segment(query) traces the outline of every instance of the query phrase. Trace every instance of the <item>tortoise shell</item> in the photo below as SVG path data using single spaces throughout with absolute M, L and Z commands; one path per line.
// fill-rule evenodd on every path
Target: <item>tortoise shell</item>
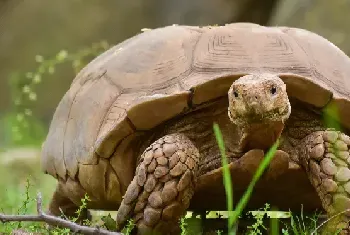
M 249 23 L 234 23 L 223 26 L 211 27 L 179 26 L 175 25 L 143 32 L 113 47 L 93 60 L 76 76 L 69 89 L 60 102 L 54 114 L 47 138 L 43 146 L 42 163 L 43 170 L 57 178 L 76 178 L 79 167 L 98 164 L 99 159 L 109 159 L 119 148 L 118 164 L 113 164 L 114 170 L 121 178 L 126 177 L 125 184 L 131 181 L 133 174 L 123 165 L 123 161 L 132 161 L 123 154 L 125 144 L 136 134 L 145 130 L 150 130 L 163 122 L 191 109 L 197 105 L 226 95 L 229 88 L 233 81 L 242 76 L 254 73 L 271 73 L 280 76 L 287 86 L 288 95 L 320 108 L 333 104 L 338 107 L 338 118 L 343 126 L 350 128 L 350 89 L 350 59 L 336 46 L 321 36 L 303 29 L 283 27 L 266 27 Z

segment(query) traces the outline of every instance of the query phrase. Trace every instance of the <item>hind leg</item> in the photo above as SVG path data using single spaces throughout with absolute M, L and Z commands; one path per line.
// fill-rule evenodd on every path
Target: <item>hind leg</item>
M 73 202 L 66 196 L 65 195 L 63 188 L 63 186 L 61 182 L 59 182 L 55 190 L 51 199 L 47 213 L 56 216 L 62 216 L 70 219 L 78 217 L 76 212 L 77 212 L 79 208 L 79 205 L 78 205 Z M 91 220 L 91 215 L 88 210 L 85 208 L 81 211 L 79 218 L 77 220 L 78 224 L 86 220 Z
M 197 149 L 187 137 L 181 134 L 174 134 L 165 136 L 155 142 L 142 153 L 140 162 L 136 170 L 135 176 L 128 188 L 117 214 L 117 226 L 119 230 L 122 229 L 128 219 L 132 219 L 136 224 L 137 234 L 175 234 L 179 232 L 179 218 L 185 214 L 194 193 L 194 186 L 198 169 L 199 153 Z
M 303 165 L 313 186 L 314 186 L 322 202 L 322 204 L 327 213 L 329 218 L 338 214 L 341 213 L 340 215 L 335 217 L 325 224 L 322 229 L 323 234 L 336 234 L 336 231 L 341 230 L 341 234 L 350 234 L 349 224 L 350 216 L 350 211 L 346 212 L 346 210 L 350 210 L 350 157 L 349 153 L 350 141 L 350 137 L 338 131 L 329 130 L 325 131 L 319 131 L 312 134 L 305 138 L 302 142 L 299 155 Z

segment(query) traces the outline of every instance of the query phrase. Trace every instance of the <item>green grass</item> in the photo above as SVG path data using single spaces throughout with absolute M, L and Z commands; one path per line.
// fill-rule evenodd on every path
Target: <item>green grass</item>
M 228 161 L 226 156 L 226 152 L 223 138 L 219 127 L 218 124 L 214 123 L 214 133 L 220 150 L 222 162 L 223 176 L 226 195 L 227 207 L 227 209 L 229 212 L 233 211 L 233 192 L 231 178 L 230 170 L 228 165 Z M 230 215 L 228 221 L 229 234 L 234 234 L 234 230 L 233 228 L 236 218 L 230 213 Z
M 2 164 L 0 164 L 0 170 L 2 177 L 0 177 L 0 187 L 3 191 L 0 195 L 0 207 L 1 213 L 12 214 L 36 214 L 36 202 L 35 202 L 37 191 L 41 191 L 43 198 L 43 207 L 46 207 L 49 199 L 55 187 L 56 182 L 52 177 L 42 174 L 38 168 L 38 155 L 32 155 L 39 152 L 34 150 L 32 154 L 27 153 L 33 150 L 28 148 L 15 151 L 10 150 L 6 153 L 0 154 L 0 160 L 2 160 Z M 31 232 L 37 232 L 45 230 L 44 226 L 38 223 L 32 223 L 8 223 L 0 224 L 0 233 L 9 234 L 12 230 L 22 228 L 22 227 Z M 23 157 L 19 156 L 21 153 L 29 156 Z M 10 157 L 14 159 L 5 160 Z

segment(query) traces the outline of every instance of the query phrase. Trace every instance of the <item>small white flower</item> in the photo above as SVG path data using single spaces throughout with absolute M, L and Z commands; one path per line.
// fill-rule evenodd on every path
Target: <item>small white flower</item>
M 24 113 L 26 114 L 24 115 L 31 116 L 32 115 L 32 111 L 29 109 L 25 109 Z
M 36 83 L 40 83 L 41 81 L 41 76 L 38 74 L 36 74 L 33 79 L 33 82 Z
M 30 93 L 29 94 L 29 98 L 31 101 L 35 101 L 37 98 L 37 97 L 36 93 L 32 92 Z
M 21 122 L 22 121 L 24 120 L 24 115 L 20 113 L 21 114 L 17 114 L 16 117 L 17 121 Z
M 25 93 L 30 93 L 30 87 L 27 85 L 25 85 L 22 90 L 24 94 Z
M 40 63 L 43 62 L 44 59 L 43 56 L 39 55 L 36 55 L 35 58 L 36 62 Z

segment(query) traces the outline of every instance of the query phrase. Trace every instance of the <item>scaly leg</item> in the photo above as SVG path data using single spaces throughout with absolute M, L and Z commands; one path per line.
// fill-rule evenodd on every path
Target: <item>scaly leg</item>
M 328 130 L 315 132 L 302 140 L 299 154 L 302 164 L 305 168 L 309 178 L 312 184 L 315 188 L 322 202 L 322 204 L 327 213 L 329 218 L 343 211 L 350 209 L 350 157 L 349 153 L 350 137 L 338 131 Z M 342 230 L 341 234 L 350 234 L 349 224 L 350 216 L 350 211 L 348 212 L 342 213 L 329 221 L 324 227 L 323 234 L 336 234 L 337 230 Z
M 194 193 L 194 186 L 198 169 L 199 151 L 187 137 L 181 134 L 171 134 L 163 137 L 156 141 L 149 147 L 143 153 L 139 164 L 136 170 L 135 176 L 128 188 L 117 214 L 117 226 L 120 231 L 123 228 L 128 219 L 132 218 L 136 225 L 138 234 L 170 234 L 179 232 L 179 218 L 184 215 L 189 206 L 190 200 Z

